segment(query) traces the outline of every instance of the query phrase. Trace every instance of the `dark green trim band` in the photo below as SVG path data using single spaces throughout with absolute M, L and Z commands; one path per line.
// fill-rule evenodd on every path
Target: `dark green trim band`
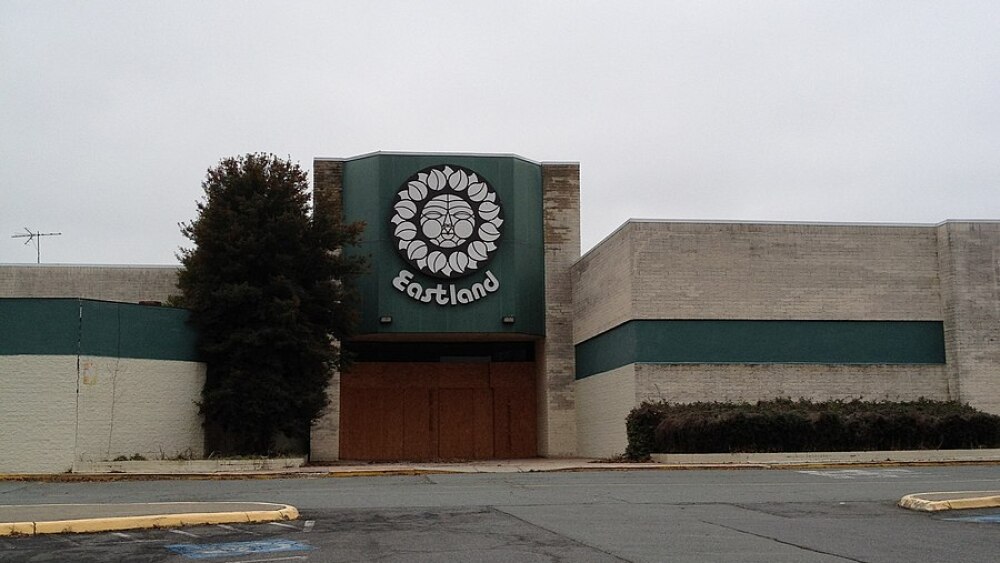
M 937 321 L 833 321 L 707 320 L 632 320 L 576 345 L 576 380 L 633 363 L 665 363 L 669 364 L 718 363 L 900 364 L 944 364 L 945 358 L 943 322 Z
M 2 298 L 0 302 L 0 355 L 73 355 L 185 361 L 198 361 L 195 331 L 187 323 L 189 312 L 181 309 L 79 299 Z

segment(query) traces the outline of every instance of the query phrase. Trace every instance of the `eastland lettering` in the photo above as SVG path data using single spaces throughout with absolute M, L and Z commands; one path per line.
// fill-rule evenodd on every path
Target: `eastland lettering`
M 490 271 L 486 271 L 484 280 L 473 284 L 468 288 L 458 288 L 453 284 L 444 285 L 439 283 L 434 287 L 426 288 L 419 283 L 413 280 L 414 274 L 406 269 L 400 270 L 399 275 L 392 280 L 392 285 L 399 291 L 404 293 L 413 299 L 425 303 L 433 303 L 443 306 L 467 304 L 483 298 L 499 289 L 500 284 L 496 277 Z

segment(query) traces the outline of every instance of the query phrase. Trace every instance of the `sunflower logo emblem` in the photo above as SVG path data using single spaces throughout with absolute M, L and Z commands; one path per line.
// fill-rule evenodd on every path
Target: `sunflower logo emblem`
M 488 262 L 496 251 L 502 233 L 503 211 L 498 196 L 491 185 L 471 170 L 458 166 L 444 165 L 426 168 L 411 176 L 397 192 L 390 221 L 396 241 L 397 250 L 405 261 L 425 274 L 436 278 L 453 279 L 471 274 Z

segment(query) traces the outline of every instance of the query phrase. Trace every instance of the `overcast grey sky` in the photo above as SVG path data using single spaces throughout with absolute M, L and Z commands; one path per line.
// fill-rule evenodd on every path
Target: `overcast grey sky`
M 314 156 L 345 157 L 375 151 L 516 153 L 533 160 L 580 161 L 584 252 L 629 218 L 935 223 L 947 219 L 1000 219 L 1000 2 L 921 1 L 519 2 L 358 1 L 354 2 L 0 1 L 0 263 L 35 262 L 35 248 L 9 236 L 26 228 L 65 233 L 42 241 L 43 263 L 175 263 L 174 252 L 184 243 L 176 224 L 193 218 L 205 170 L 225 157 L 259 150 L 290 157 L 309 170 Z

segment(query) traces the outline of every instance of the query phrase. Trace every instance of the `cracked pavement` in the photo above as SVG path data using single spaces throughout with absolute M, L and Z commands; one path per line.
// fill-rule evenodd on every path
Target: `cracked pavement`
M 1000 489 L 1000 465 L 851 470 L 608 471 L 604 472 L 442 475 L 219 481 L 163 481 L 103 483 L 0 483 L 0 504 L 88 502 L 237 501 L 281 502 L 295 505 L 302 515 L 298 521 L 273 524 L 202 526 L 173 530 L 130 531 L 117 533 L 0 538 L 0 561 L 268 562 L 425 561 L 691 561 L 844 562 L 995 561 L 1000 537 L 1000 524 L 947 520 L 955 515 L 910 512 L 894 506 L 902 495 L 919 491 Z M 198 549 L 210 556 L 193 558 Z

